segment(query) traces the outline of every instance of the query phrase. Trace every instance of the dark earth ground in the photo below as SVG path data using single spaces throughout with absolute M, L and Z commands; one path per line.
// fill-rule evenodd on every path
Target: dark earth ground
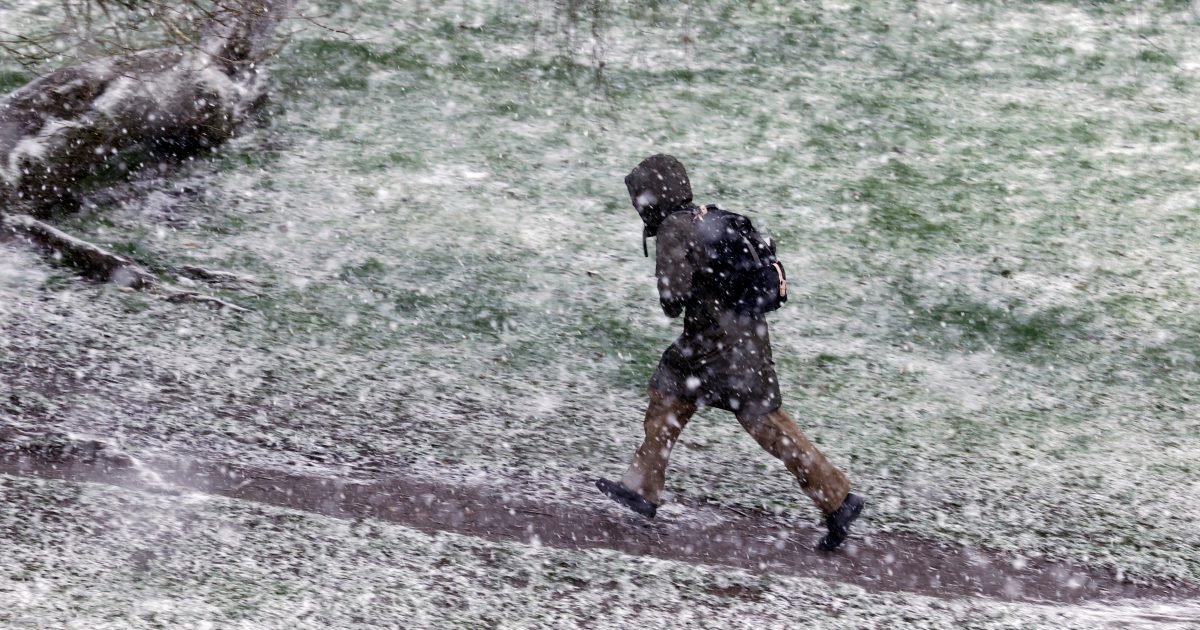
M 1060 603 L 1141 599 L 1162 602 L 1200 598 L 1200 585 L 1151 577 L 1119 576 L 1111 569 L 1040 558 L 1026 559 L 899 534 L 852 537 L 840 551 L 825 555 L 812 548 L 821 531 L 811 524 L 797 524 L 772 513 L 685 502 L 689 517 L 645 520 L 613 504 L 609 510 L 540 501 L 516 488 L 510 494 L 496 494 L 493 490 L 402 476 L 367 479 L 337 479 L 185 457 L 135 458 L 108 447 L 102 442 L 0 426 L 0 473 L 98 483 L 153 492 L 196 491 L 349 519 L 375 518 L 426 531 L 447 531 L 499 541 L 533 542 L 563 549 L 607 548 L 624 553 L 806 577 L 857 585 L 872 591 L 900 591 L 940 597 L 980 596 L 1005 601 Z M 596 493 L 594 487 L 580 483 L 578 493 Z

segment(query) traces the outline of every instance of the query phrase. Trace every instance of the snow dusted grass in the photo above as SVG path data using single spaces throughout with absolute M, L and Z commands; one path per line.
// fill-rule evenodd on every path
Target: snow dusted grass
M 0 409 L 19 420 L 116 438 L 128 449 L 173 449 L 268 465 L 315 465 L 348 476 L 412 470 L 487 483 L 514 481 L 553 500 L 580 501 L 587 477 L 619 474 L 639 439 L 645 382 L 679 325 L 658 315 L 651 272 L 620 177 L 643 156 L 662 150 L 690 166 L 698 200 L 748 212 L 778 238 L 796 293 L 771 320 L 786 408 L 871 500 L 864 526 L 1115 566 L 1125 572 L 1200 578 L 1200 458 L 1196 401 L 1200 348 L 1197 175 L 1197 20 L 1186 5 L 844 3 L 810 7 L 704 2 L 681 25 L 677 6 L 608 16 L 603 82 L 595 81 L 586 24 L 568 48 L 547 6 L 515 17 L 502 7 L 454 3 L 447 9 L 368 2 L 337 5 L 330 23 L 360 35 L 362 42 L 314 29 L 300 35 L 277 61 L 274 111 L 261 130 L 218 152 L 213 173 L 128 206 L 77 219 L 69 228 L 100 242 L 125 243 L 149 259 L 249 272 L 268 282 L 254 299 L 229 295 L 258 313 L 232 318 L 51 274 L 11 245 L 0 249 L 0 371 Z M 706 413 L 685 430 L 667 485 L 671 492 L 816 516 L 784 472 L 724 413 Z
M 736 626 L 793 627 L 799 618 L 812 628 L 899 627 L 975 628 L 1149 626 L 1145 610 L 1096 607 L 1088 609 L 1000 604 L 986 600 L 948 601 L 902 594 L 870 594 L 858 588 L 596 551 L 568 552 L 532 545 L 493 543 L 446 533 L 432 534 L 379 522 L 351 522 L 197 494 L 175 496 L 125 491 L 102 486 L 0 476 L 0 530 L 13 545 L 0 558 L 0 624 L 10 627 L 128 628 L 149 627 L 357 628 L 362 627 L 550 627 L 585 625 L 589 627 L 723 627 Z M 1155 611 L 1167 619 L 1185 619 L 1179 612 Z

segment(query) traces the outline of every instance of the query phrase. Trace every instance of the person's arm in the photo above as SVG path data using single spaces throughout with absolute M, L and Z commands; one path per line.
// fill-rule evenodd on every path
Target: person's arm
M 692 230 L 687 229 L 690 217 L 683 215 L 675 215 L 667 219 L 660 227 L 657 235 L 656 254 L 656 273 L 661 306 L 667 316 L 672 318 L 679 317 L 691 296 L 693 275 L 695 270 L 689 258 L 690 243 L 688 241 L 692 235 Z

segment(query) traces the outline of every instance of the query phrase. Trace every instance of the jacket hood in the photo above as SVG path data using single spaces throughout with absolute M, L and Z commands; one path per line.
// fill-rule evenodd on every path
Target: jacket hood
M 692 192 L 685 168 L 675 157 L 664 154 L 657 154 L 643 160 L 624 178 L 632 202 L 644 224 L 644 237 L 653 237 L 666 217 L 676 211 L 687 208 L 692 200 Z

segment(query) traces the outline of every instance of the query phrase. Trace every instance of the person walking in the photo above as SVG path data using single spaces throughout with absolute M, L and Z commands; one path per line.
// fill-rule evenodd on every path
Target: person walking
M 646 518 L 653 518 L 660 503 L 669 456 L 678 436 L 698 408 L 708 406 L 730 411 L 760 446 L 784 463 L 805 493 L 824 514 L 827 530 L 817 548 L 831 552 L 847 538 L 849 526 L 863 510 L 864 498 L 850 492 L 850 480 L 811 443 L 781 407 L 781 396 L 773 360 L 765 313 L 786 301 L 787 284 L 782 266 L 774 257 L 774 245 L 754 229 L 747 218 L 710 205 L 694 205 L 685 167 L 671 155 L 657 154 L 643 160 L 624 178 L 633 206 L 644 222 L 643 249 L 648 257 L 645 239 L 656 236 L 656 274 L 661 306 L 667 317 L 684 316 L 684 332 L 666 349 L 648 385 L 649 402 L 644 419 L 645 438 L 620 481 L 598 479 L 595 484 L 605 495 Z

